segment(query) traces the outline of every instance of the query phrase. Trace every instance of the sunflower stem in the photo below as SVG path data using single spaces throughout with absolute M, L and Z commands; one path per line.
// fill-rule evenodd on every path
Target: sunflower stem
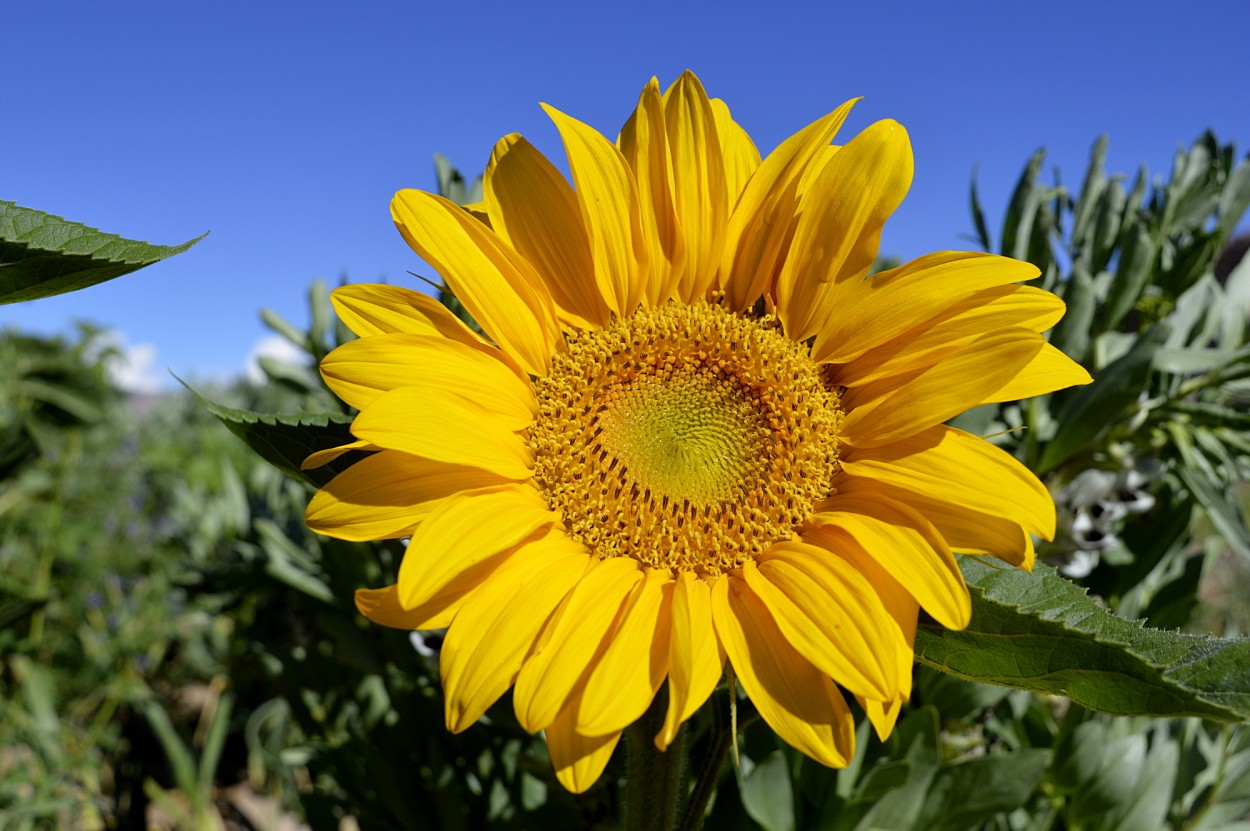
M 679 831 L 699 831 L 710 800 L 716 789 L 724 763 L 733 744 L 734 732 L 726 707 L 719 696 L 712 696 L 712 722 L 710 742 L 684 811 Z
M 626 798 L 624 824 L 625 831 L 672 831 L 682 790 L 684 726 L 666 751 L 659 751 L 652 740 L 663 726 L 666 707 L 664 696 L 657 696 L 647 712 L 625 731 L 627 758 Z

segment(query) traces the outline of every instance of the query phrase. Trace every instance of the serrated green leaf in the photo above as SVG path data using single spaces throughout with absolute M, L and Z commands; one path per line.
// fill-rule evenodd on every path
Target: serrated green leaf
M 1059 424 L 1055 436 L 1046 446 L 1038 463 L 1037 473 L 1045 474 L 1090 444 L 1135 403 L 1148 381 L 1154 354 L 1166 338 L 1168 330 L 1165 325 L 1157 324 L 1145 334 L 1137 338 L 1127 353 L 1095 373 L 1093 383 L 1079 389 L 1061 410 L 1058 418 Z
M 206 234 L 177 246 L 160 246 L 128 239 L 53 215 L 0 200 L 0 305 L 52 296 L 77 290 L 110 280 L 183 252 L 204 238 Z
M 1221 639 L 1146 628 L 1113 615 L 1090 598 L 1083 589 L 1058 576 L 1054 570 L 1040 565 L 1033 572 L 999 567 L 965 556 L 960 563 L 973 597 L 973 618 L 964 631 L 923 629 L 917 634 L 916 651 L 918 661 L 961 678 L 1067 697 L 1089 709 L 1123 715 L 1196 716 L 1233 721 L 1250 719 L 1250 639 Z
M 199 403 L 264 459 L 291 477 L 319 488 L 361 456 L 357 453 L 350 453 L 325 466 L 311 470 L 301 470 L 300 465 L 311 453 L 344 445 L 356 441 L 350 432 L 351 416 L 331 413 L 303 414 L 263 414 L 232 408 L 209 400 L 178 378 Z

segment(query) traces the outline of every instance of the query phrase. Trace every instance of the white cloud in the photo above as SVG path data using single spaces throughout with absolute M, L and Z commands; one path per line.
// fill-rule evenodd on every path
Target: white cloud
M 110 348 L 116 351 L 106 362 L 106 368 L 113 383 L 122 390 L 134 394 L 156 394 L 163 389 L 167 381 L 167 376 L 157 362 L 157 347 L 152 343 L 129 344 L 124 333 L 111 329 L 99 336 L 97 343 L 101 351 Z
M 263 357 L 277 360 L 282 362 L 301 365 L 306 365 L 310 362 L 308 354 L 284 338 L 278 335 L 270 335 L 263 338 L 256 343 L 247 358 L 245 371 L 248 379 L 255 383 L 263 383 L 268 379 L 259 365 L 259 359 Z

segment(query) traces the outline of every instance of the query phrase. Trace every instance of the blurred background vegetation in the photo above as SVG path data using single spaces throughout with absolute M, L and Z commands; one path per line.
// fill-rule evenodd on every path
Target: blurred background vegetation
M 353 608 L 353 590 L 394 580 L 401 543 L 354 544 L 315 536 L 302 523 L 312 484 L 274 468 L 228 432 L 192 392 L 130 397 L 111 386 L 99 333 L 85 327 L 72 339 L 0 333 L 0 829 L 338 829 L 613 828 L 621 793 L 621 758 L 586 796 L 572 798 L 554 781 L 543 742 L 517 727 L 507 697 L 476 727 L 456 737 L 444 730 L 437 670 L 439 638 L 370 626 Z M 1079 189 L 1043 175 L 1044 155 L 1029 159 L 1001 228 L 993 235 L 972 191 L 973 224 L 980 247 L 1033 261 L 1070 309 L 1051 341 L 1094 372 L 1098 383 L 1025 403 L 984 407 L 960 417 L 959 426 L 994 439 L 1044 476 L 1060 508 L 1061 534 L 1038 553 L 1122 615 L 1159 627 L 1234 636 L 1250 631 L 1250 539 L 1245 520 L 1250 464 L 1250 259 L 1234 233 L 1250 202 L 1250 166 L 1208 134 L 1178 155 L 1168 177 L 1111 175 L 1102 168 L 1105 141 L 1098 142 Z M 832 772 L 802 758 L 742 709 L 741 764 L 726 766 L 704 827 L 719 829 L 1123 829 L 1250 829 L 1250 729 L 1189 719 L 1112 718 L 1054 698 L 967 682 L 920 665 L 914 697 L 885 745 L 861 729 L 858 756 L 846 771 Z M 332 317 L 325 283 L 311 286 L 306 329 L 264 312 L 266 324 L 308 354 L 307 363 L 262 362 L 266 383 L 240 382 L 206 391 L 213 400 L 248 412 L 345 415 L 317 377 L 315 362 L 350 335 Z M 724 695 L 690 724 L 693 764 L 709 750 Z M 460 202 L 473 202 L 479 189 L 439 159 L 439 190 Z M 312 414 L 307 419 L 340 430 L 343 421 Z

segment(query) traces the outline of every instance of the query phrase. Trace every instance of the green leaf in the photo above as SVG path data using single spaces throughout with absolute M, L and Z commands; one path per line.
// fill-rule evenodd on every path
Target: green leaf
M 992 819 L 997 814 L 1012 811 L 1024 805 L 1036 788 L 1049 764 L 1052 753 L 1044 749 L 1024 749 L 1013 752 L 996 754 L 956 764 L 942 765 L 929 787 L 921 813 L 922 823 L 919 827 L 930 831 L 966 831 Z
M 305 414 L 263 414 L 232 408 L 209 400 L 178 378 L 199 403 L 264 459 L 291 477 L 320 487 L 360 457 L 360 453 L 349 453 L 322 467 L 310 470 L 301 470 L 300 465 L 311 453 L 344 445 L 356 441 L 350 432 L 351 416 L 329 413 Z
M 1106 185 L 1105 161 L 1109 137 L 1105 133 L 1096 140 L 1091 152 L 1089 163 L 1078 199 L 1075 203 L 1071 236 L 1074 243 L 1081 247 L 1083 253 L 1088 250 L 1086 239 L 1087 235 L 1092 236 L 1092 228 L 1091 221 Z
M 743 805 L 748 815 L 768 831 L 791 831 L 795 828 L 794 801 L 787 759 L 784 752 L 777 750 L 760 760 L 743 778 L 740 788 Z
M 1036 471 L 1039 475 L 1047 473 L 1091 443 L 1136 403 L 1149 378 L 1153 356 L 1166 338 L 1168 330 L 1165 325 L 1157 324 L 1145 334 L 1137 338 L 1127 353 L 1114 361 L 1095 374 L 1093 383 L 1080 388 L 1058 414 L 1059 425 L 1054 437 L 1045 447 Z
M 1115 329 L 1133 308 L 1147 284 L 1153 268 L 1155 256 L 1154 243 L 1144 223 L 1137 223 L 1126 230 L 1115 278 L 1111 286 L 1105 309 L 1105 328 Z
M 970 208 L 976 232 L 978 243 L 982 250 L 989 252 L 992 248 L 992 242 L 989 233 L 983 208 L 979 196 L 976 170 L 974 170 L 970 188 Z
M 123 275 L 185 251 L 204 238 L 206 234 L 177 246 L 160 246 L 128 239 L 33 209 L 21 207 L 12 202 L 0 200 L 0 305 L 52 296 L 85 288 Z
M 925 628 L 917 634 L 916 651 L 919 662 L 966 679 L 1067 697 L 1089 709 L 1121 715 L 1197 716 L 1230 721 L 1250 719 L 1250 639 L 1221 639 L 1146 628 L 1113 615 L 1090 598 L 1083 589 L 1058 576 L 1053 569 L 1039 565 L 1032 573 L 1012 568 L 996 568 L 972 557 L 963 557 L 960 564 L 973 598 L 973 618 L 968 628 L 960 632 Z
M 1098 303 L 1093 277 L 1082 264 L 1076 263 L 1069 279 L 1062 284 L 1061 296 L 1068 308 L 1064 316 L 1052 331 L 1049 342 L 1077 362 L 1083 362 L 1089 351 L 1091 330 Z
M 1045 148 L 1037 150 L 1026 164 L 1011 198 L 1004 221 L 1001 242 L 1001 254 L 1018 259 L 1027 259 L 1035 215 L 1042 198 L 1041 193 L 1044 189 L 1037 181 L 1045 156 Z

